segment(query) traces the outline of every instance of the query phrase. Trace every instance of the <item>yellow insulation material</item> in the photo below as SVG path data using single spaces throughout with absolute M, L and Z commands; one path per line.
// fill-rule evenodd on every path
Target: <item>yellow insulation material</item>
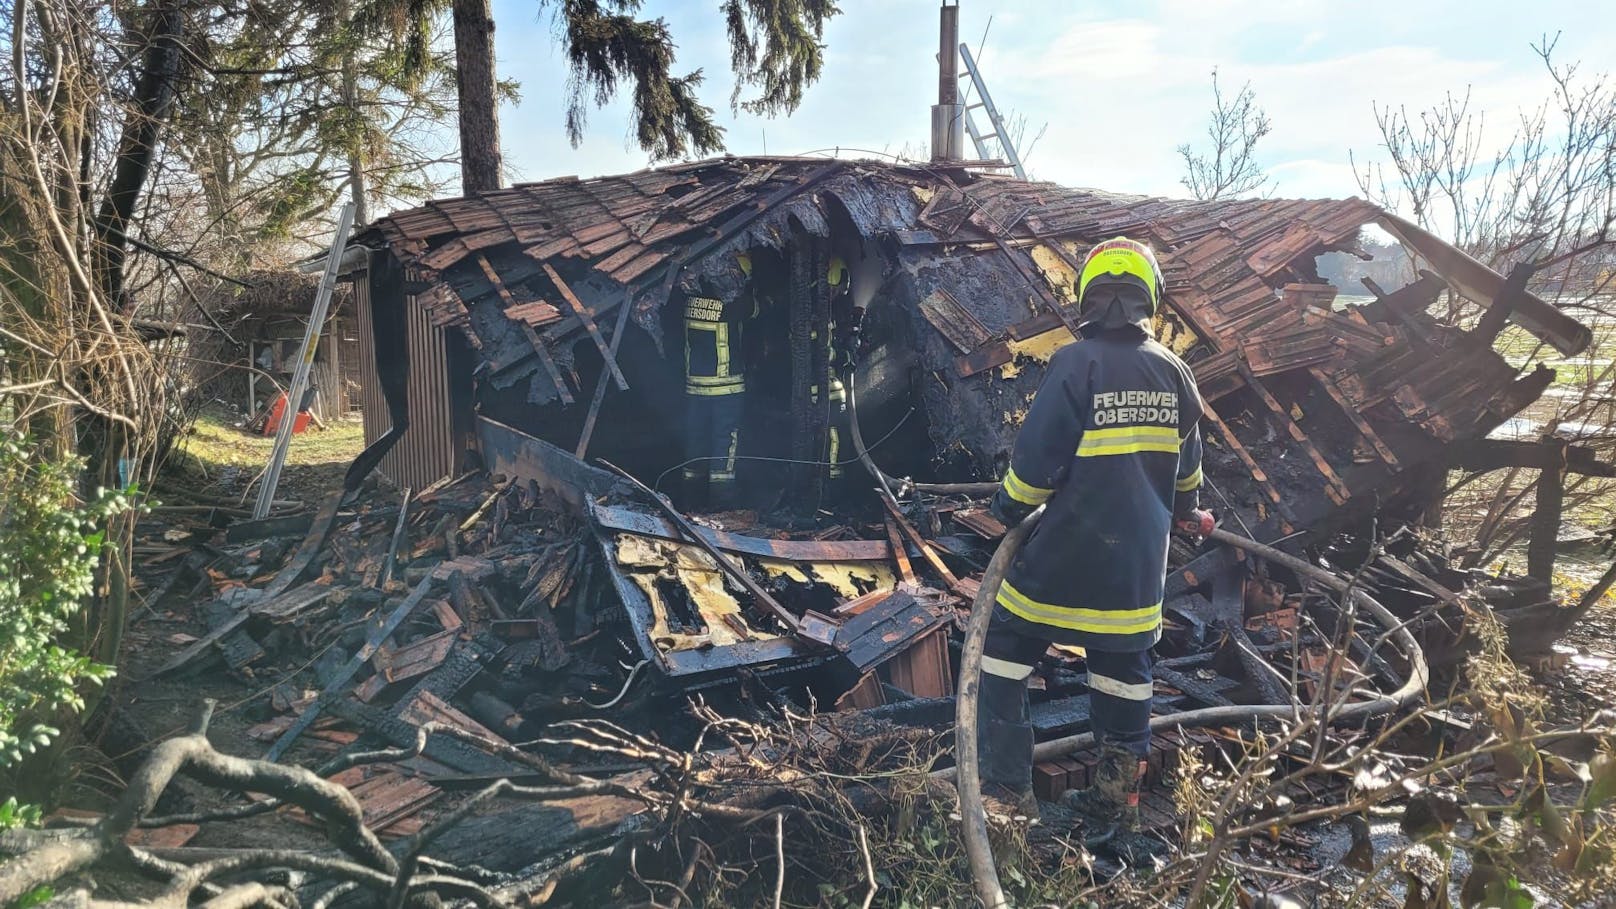
M 843 599 L 852 599 L 874 590 L 889 590 L 895 586 L 896 580 L 890 568 L 883 563 L 863 561 L 853 562 L 825 562 L 805 563 L 768 559 L 758 559 L 760 566 L 771 576 L 783 577 L 799 583 L 822 582 L 833 588 Z
M 655 618 L 650 638 L 664 652 L 734 644 L 746 640 L 766 640 L 777 636 L 752 628 L 750 638 L 742 638 L 723 617 L 732 614 L 746 627 L 738 601 L 725 587 L 725 575 L 709 555 L 695 546 L 623 532 L 616 537 L 617 561 L 628 570 L 628 577 L 647 595 Z M 686 590 L 707 627 L 706 633 L 694 634 L 676 633 L 670 629 L 667 619 L 669 610 L 657 585 L 658 577 L 670 577 Z
M 1077 273 L 1058 253 L 1047 244 L 1039 244 L 1030 248 L 1031 257 L 1054 291 L 1068 301 L 1075 302 L 1077 298 Z
M 1007 342 L 1012 356 L 1011 360 L 999 367 L 1000 377 L 1007 379 L 1013 378 L 1020 373 L 1019 362 L 1025 359 L 1047 364 L 1055 352 L 1074 340 L 1069 331 L 1062 326 L 1019 341 L 1012 339 Z

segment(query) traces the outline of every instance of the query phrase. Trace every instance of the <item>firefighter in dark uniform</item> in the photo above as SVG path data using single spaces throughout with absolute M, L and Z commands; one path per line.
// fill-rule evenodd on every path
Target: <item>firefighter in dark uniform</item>
M 1153 842 L 1139 831 L 1138 794 L 1148 749 L 1153 646 L 1160 637 L 1168 541 L 1175 524 L 1209 533 L 1211 516 L 1197 507 L 1201 478 L 1200 399 L 1191 369 L 1151 336 L 1150 322 L 1164 292 L 1162 275 L 1150 247 L 1123 237 L 1099 244 L 1087 256 L 1079 280 L 1079 340 L 1054 354 L 1015 443 L 1009 468 L 991 507 L 1009 527 L 1043 504 L 1046 513 L 1005 574 L 998 596 L 983 655 L 979 731 L 984 792 L 994 810 L 1037 816 L 1031 789 L 1033 734 L 1028 711 L 1027 680 L 1051 642 L 1084 647 L 1093 727 L 1100 752 L 1093 787 L 1067 795 L 1066 802 L 1083 816 L 1091 845 L 1135 861 L 1153 851 Z
M 690 507 L 731 508 L 737 506 L 736 463 L 746 393 L 742 339 L 743 324 L 757 312 L 756 294 L 749 284 L 728 301 L 694 292 L 684 293 L 684 332 L 686 415 L 684 484 Z M 750 279 L 752 262 L 744 253 L 737 261 L 743 273 Z

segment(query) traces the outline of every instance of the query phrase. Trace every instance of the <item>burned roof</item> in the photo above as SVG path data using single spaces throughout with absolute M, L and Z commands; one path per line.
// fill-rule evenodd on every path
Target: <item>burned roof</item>
M 379 220 L 360 241 L 389 249 L 412 274 L 411 292 L 436 325 L 455 325 L 475 348 L 483 381 L 499 389 L 527 380 L 532 404 L 570 406 L 590 399 L 571 366 L 573 345 L 588 337 L 625 387 L 597 320 L 630 299 L 634 318 L 654 333 L 674 280 L 700 274 L 721 281 L 732 260 L 720 253 L 789 248 L 797 237 L 848 237 L 883 264 L 870 281 L 887 335 L 914 354 L 906 372 L 926 421 L 937 471 L 951 479 L 990 479 L 1002 472 L 1017 425 L 1052 349 L 1071 340 L 1078 256 L 1090 244 L 1124 233 L 1155 245 L 1169 285 L 1161 336 L 1192 365 L 1210 406 L 1208 473 L 1224 506 L 1267 537 L 1286 534 L 1429 485 L 1424 467 L 1445 462 L 1445 446 L 1483 435 L 1536 398 L 1553 378 L 1548 370 L 1522 375 L 1491 347 L 1492 337 L 1510 320 L 1566 353 L 1587 347 L 1589 329 L 1422 229 L 1361 200 L 1173 200 L 1022 181 L 965 168 L 809 158 L 750 157 L 718 159 L 589 180 L 563 178 L 427 205 Z M 1406 287 L 1359 306 L 1337 306 L 1338 289 L 1319 279 L 1313 258 L 1328 251 L 1356 252 L 1359 231 L 1372 222 L 1394 234 L 1430 269 Z M 1470 329 L 1428 314 L 1445 295 L 1467 299 L 1490 313 Z
M 1419 228 L 1361 200 L 1176 200 L 1021 181 L 957 168 L 803 158 L 746 157 L 718 159 L 587 180 L 565 177 L 462 198 L 437 201 L 378 220 L 367 235 L 369 242 L 383 241 L 408 264 L 437 273 L 491 248 L 515 243 L 529 259 L 572 261 L 621 286 L 643 289 L 671 265 L 692 262 L 691 247 L 812 190 L 838 197 L 866 234 L 889 233 L 905 244 L 1058 238 L 1088 244 L 1122 233 L 1148 239 L 1158 247 L 1172 287 L 1195 289 L 1175 295 L 1180 306 L 1202 312 L 1212 327 L 1239 328 L 1241 313 L 1266 295 L 1252 281 L 1269 281 L 1303 255 L 1338 247 L 1351 249 L 1361 226 L 1377 221 L 1427 258 L 1440 258 L 1457 290 L 1489 299 L 1502 288 L 1502 278 Z M 1586 347 L 1589 330 L 1529 294 L 1523 320 L 1566 354 Z M 451 310 L 470 301 L 447 298 L 433 301 Z

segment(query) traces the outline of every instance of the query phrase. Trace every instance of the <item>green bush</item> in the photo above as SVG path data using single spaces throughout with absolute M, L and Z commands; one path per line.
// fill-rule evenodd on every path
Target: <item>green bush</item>
M 40 458 L 28 439 L 9 434 L 1 424 L 0 459 L 0 768 L 11 767 L 50 743 L 61 732 L 50 724 L 83 709 L 82 685 L 104 681 L 114 670 L 79 653 L 70 642 L 71 623 L 93 591 L 94 571 L 105 541 L 100 530 L 112 516 L 129 508 L 128 495 L 102 491 L 86 502 L 73 494 L 81 464 L 71 459 L 56 461 Z

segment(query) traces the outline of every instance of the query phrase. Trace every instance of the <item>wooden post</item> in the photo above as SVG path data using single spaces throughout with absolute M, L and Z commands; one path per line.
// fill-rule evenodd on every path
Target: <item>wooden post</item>
M 245 409 L 248 421 L 250 422 L 257 416 L 256 395 L 257 366 L 253 354 L 253 343 L 250 338 L 247 343 L 247 405 Z
M 574 455 L 580 460 L 584 460 L 612 373 L 603 365 Z M 613 363 L 625 332 L 633 301 L 633 294 L 631 290 L 625 290 L 624 300 L 620 305 L 620 309 L 607 355 L 607 364 Z
M 1527 550 L 1528 575 L 1547 582 L 1552 580 L 1563 507 L 1564 482 L 1567 472 L 1566 458 L 1568 445 L 1564 440 L 1549 438 L 1541 443 L 1552 456 L 1551 461 L 1541 470 L 1536 489 L 1536 510 L 1531 520 L 1530 536 Z

